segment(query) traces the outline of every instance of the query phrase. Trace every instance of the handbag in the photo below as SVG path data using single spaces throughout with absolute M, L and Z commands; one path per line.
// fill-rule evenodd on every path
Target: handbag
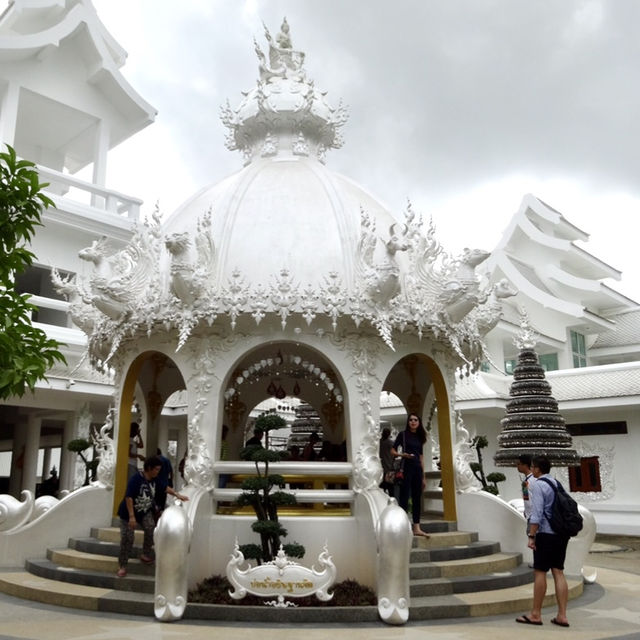
M 398 485 L 402 484 L 404 480 L 404 466 L 405 458 L 399 457 L 394 460 L 394 478 L 393 482 Z M 403 431 L 403 452 L 406 447 L 406 441 L 405 434 Z

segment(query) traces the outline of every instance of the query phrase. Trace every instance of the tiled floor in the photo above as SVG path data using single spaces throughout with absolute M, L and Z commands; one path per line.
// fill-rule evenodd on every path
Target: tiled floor
M 398 628 L 382 624 L 316 625 L 276 626 L 277 625 L 183 622 L 165 624 L 146 618 L 77 611 L 19 600 L 0 594 L 0 639 L 27 638 L 33 640 L 113 640 L 188 639 L 278 640 L 325 640 L 329 637 L 370 640 L 426 640 L 430 638 L 448 640 L 460 639 L 521 640 L 561 637 L 589 640 L 619 638 L 640 640 L 640 539 L 600 539 L 590 557 L 590 563 L 599 568 L 597 582 L 586 586 L 584 595 L 569 605 L 570 630 L 556 627 L 549 622 L 555 612 L 553 607 L 543 610 L 544 627 L 529 627 L 515 623 L 513 614 L 493 617 L 413 623 Z

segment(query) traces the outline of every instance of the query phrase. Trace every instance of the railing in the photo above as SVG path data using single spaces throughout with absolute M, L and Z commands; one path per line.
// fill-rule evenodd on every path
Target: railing
M 351 507 L 355 499 L 355 492 L 348 487 L 352 471 L 352 465 L 348 463 L 314 462 L 283 462 L 270 464 L 269 473 L 282 475 L 285 483 L 285 490 L 295 496 L 298 504 L 294 506 L 283 506 L 278 509 L 279 514 L 289 516 L 306 516 L 351 515 Z M 254 463 L 232 462 L 219 462 L 214 465 L 215 471 L 227 476 L 227 483 L 238 485 L 234 487 L 217 488 L 213 489 L 213 498 L 218 501 L 218 514 L 236 515 L 253 513 L 250 507 L 240 507 L 233 504 L 242 492 L 240 485 L 245 478 L 256 476 Z
M 49 184 L 45 191 L 52 195 L 54 200 L 56 195 L 62 195 L 80 203 L 89 205 L 132 220 L 138 220 L 140 212 L 141 200 L 117 192 L 52 169 L 38 165 L 37 167 L 41 180 Z M 74 190 L 71 196 L 66 196 L 70 189 Z

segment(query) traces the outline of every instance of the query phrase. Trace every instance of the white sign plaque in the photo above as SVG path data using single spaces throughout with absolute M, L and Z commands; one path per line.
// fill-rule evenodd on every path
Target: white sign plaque
M 285 601 L 285 597 L 302 597 L 315 594 L 319 600 L 328 601 L 334 596 L 328 592 L 335 580 L 337 571 L 328 552 L 327 543 L 318 557 L 318 567 L 307 568 L 288 559 L 281 545 L 275 560 L 253 567 L 246 561 L 236 540 L 233 553 L 226 569 L 226 575 L 235 590 L 229 592 L 233 599 L 242 599 L 249 593 L 254 595 L 268 597 L 277 596 L 277 601 L 264 602 L 279 607 L 295 606 L 291 602 Z

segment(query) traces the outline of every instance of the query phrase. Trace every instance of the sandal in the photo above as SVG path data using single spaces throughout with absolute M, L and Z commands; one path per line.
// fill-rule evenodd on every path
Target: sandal
M 127 574 L 127 569 L 123 567 L 119 568 L 116 575 L 121 578 L 125 577 Z
M 144 556 L 146 555 L 141 555 L 140 557 L 140 561 L 144 564 L 145 564 L 149 565 L 154 563 L 154 559 L 152 557 Z

